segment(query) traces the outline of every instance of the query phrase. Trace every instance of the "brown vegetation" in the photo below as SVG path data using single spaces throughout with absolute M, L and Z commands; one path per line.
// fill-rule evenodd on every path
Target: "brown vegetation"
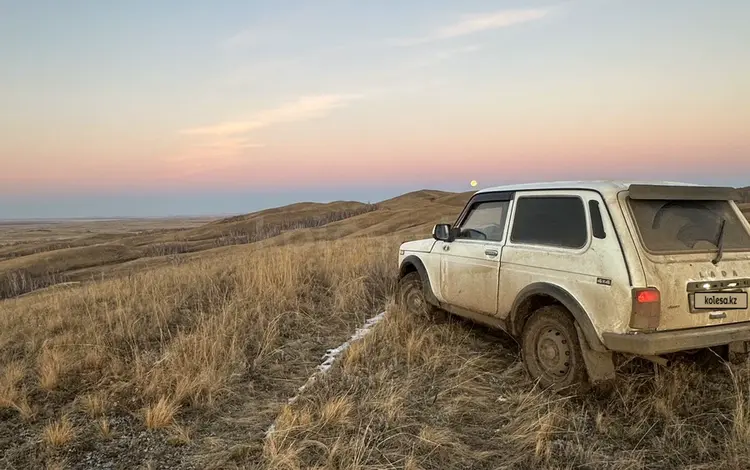
M 60 447 L 69 443 L 75 436 L 75 432 L 72 424 L 66 415 L 60 419 L 50 423 L 43 428 L 43 440 L 46 445 L 53 447 Z
M 367 337 L 351 345 L 327 374 L 307 387 L 293 404 L 286 403 L 315 370 L 326 350 L 342 343 L 368 318 L 381 311 L 392 297 L 398 244 L 405 239 L 427 236 L 432 223 L 452 220 L 469 195 L 422 191 L 372 205 L 293 205 L 286 223 L 281 210 L 211 223 L 201 228 L 121 236 L 102 245 L 85 245 L 8 258 L 0 265 L 42 276 L 50 265 L 69 279 L 85 271 L 90 281 L 61 290 L 44 290 L 0 302 L 0 468 L 245 468 L 262 469 L 345 468 L 412 469 L 455 468 L 747 468 L 750 464 L 750 365 L 729 366 L 708 353 L 656 371 L 650 365 L 635 361 L 623 364 L 613 395 L 561 396 L 539 390 L 524 373 L 515 343 L 505 335 L 450 318 L 434 324 L 392 308 Z M 257 234 L 262 226 L 283 227 L 280 232 L 241 246 L 215 246 L 229 226 Z M 203 236 L 204 251 L 180 253 L 158 247 L 190 245 Z M 140 256 L 123 263 L 131 249 Z M 93 264 L 116 258 L 117 264 Z
M 419 191 L 384 202 L 383 206 L 356 202 L 302 203 L 214 221 L 195 227 L 183 229 L 160 229 L 153 220 L 146 221 L 151 230 L 141 231 L 130 221 L 131 231 L 90 233 L 94 228 L 78 227 L 81 236 L 59 239 L 54 232 L 44 232 L 54 240 L 43 239 L 22 243 L 12 243 L 0 248 L 0 299 L 14 297 L 61 283 L 97 280 L 129 274 L 139 269 L 178 264 L 190 259 L 213 256 L 224 247 L 268 241 L 264 246 L 352 237 L 395 234 L 414 235 L 429 231 L 430 226 L 445 217 L 454 217 L 467 197 L 450 193 Z M 0 225 L 0 242 L 22 236 L 22 227 L 33 234 L 37 226 L 29 223 L 4 232 Z M 102 230 L 114 230 L 115 222 L 92 222 L 90 227 L 97 227 L 103 223 Z M 426 194 L 442 196 L 427 199 Z
M 333 243 L 306 244 L 263 250 L 235 247 L 231 255 L 144 271 L 122 278 L 0 302 L 0 421 L 0 466 L 39 467 L 46 460 L 61 457 L 56 449 L 65 447 L 68 464 L 85 467 L 109 459 L 107 449 L 142 447 L 140 452 L 126 457 L 137 466 L 147 455 L 157 463 L 196 465 L 203 454 L 229 462 L 260 458 L 263 432 L 271 424 L 280 405 L 304 382 L 325 350 L 343 341 L 365 318 L 379 311 L 392 289 L 392 259 L 397 242 L 384 240 L 365 246 L 356 240 Z M 31 421 L 23 407 L 37 409 Z M 41 441 L 56 444 L 37 449 Z M 175 441 L 190 451 L 175 449 Z M 231 450 L 242 449 L 241 456 Z
M 266 468 L 285 469 L 318 468 L 402 468 L 425 469 L 452 468 L 597 468 L 620 469 L 651 468 L 746 468 L 750 463 L 750 417 L 746 411 L 750 398 L 750 365 L 731 366 L 714 357 L 692 358 L 655 374 L 650 365 L 640 362 L 623 365 L 613 395 L 566 396 L 540 391 L 524 372 L 515 342 L 502 335 L 452 319 L 434 325 L 394 309 L 372 334 L 346 352 L 339 365 L 312 386 L 292 405 L 284 406 L 276 421 L 274 432 L 267 438 L 264 453 Z

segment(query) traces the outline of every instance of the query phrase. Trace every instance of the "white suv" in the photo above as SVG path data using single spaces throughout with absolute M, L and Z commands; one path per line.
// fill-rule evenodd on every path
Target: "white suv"
M 750 334 L 748 295 L 750 284 L 750 225 L 735 204 L 735 189 L 675 183 L 643 184 L 608 181 L 527 184 L 492 188 L 475 192 L 454 223 L 435 225 L 432 238 L 402 243 L 399 254 L 399 289 L 397 302 L 411 311 L 445 311 L 502 329 L 520 341 L 522 359 L 530 375 L 551 388 L 582 387 L 614 378 L 613 353 L 635 354 L 659 362 L 662 354 L 726 345 L 730 353 L 745 353 Z

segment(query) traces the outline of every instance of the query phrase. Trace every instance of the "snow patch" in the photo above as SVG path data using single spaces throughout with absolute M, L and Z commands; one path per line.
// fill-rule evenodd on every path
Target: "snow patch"
M 363 326 L 357 329 L 353 335 L 345 342 L 333 349 L 328 349 L 323 357 L 323 362 L 316 367 L 316 372 L 308 378 L 308 379 L 302 386 L 298 388 L 297 394 L 288 399 L 288 404 L 293 404 L 306 388 L 307 388 L 319 377 L 327 373 L 334 363 L 337 358 L 353 343 L 365 337 L 371 330 L 375 326 L 385 317 L 385 312 L 382 312 L 367 320 Z M 266 432 L 266 437 L 275 431 L 275 423 L 272 423 Z

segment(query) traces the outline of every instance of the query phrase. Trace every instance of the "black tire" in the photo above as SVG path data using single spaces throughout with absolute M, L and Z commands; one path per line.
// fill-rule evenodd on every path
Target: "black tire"
M 424 290 L 423 282 L 419 273 L 415 271 L 407 274 L 400 279 L 398 288 L 397 299 L 397 304 L 407 312 L 414 315 L 430 319 L 436 319 L 437 308 L 432 305 L 427 301 Z
M 556 391 L 582 392 L 588 389 L 588 378 L 580 344 L 572 315 L 563 307 L 556 305 L 542 307 L 535 311 L 523 327 L 521 348 L 522 358 L 526 370 L 533 379 L 538 381 L 543 388 L 549 388 Z

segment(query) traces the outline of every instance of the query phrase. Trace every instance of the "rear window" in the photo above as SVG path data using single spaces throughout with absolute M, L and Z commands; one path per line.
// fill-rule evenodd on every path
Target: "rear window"
M 713 252 L 717 250 L 722 220 L 726 220 L 724 238 L 724 249 L 728 251 L 735 250 L 750 250 L 750 236 L 728 201 L 668 200 L 628 200 L 643 243 L 648 250 L 654 252 Z

